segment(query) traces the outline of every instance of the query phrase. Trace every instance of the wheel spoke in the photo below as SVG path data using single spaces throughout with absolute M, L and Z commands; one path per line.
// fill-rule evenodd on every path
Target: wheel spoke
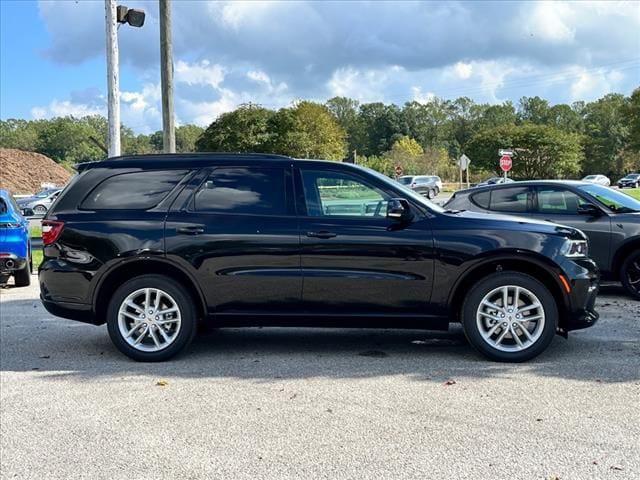
M 532 341 L 532 338 L 528 329 L 520 322 L 518 322 L 520 328 L 529 341 Z
M 491 337 L 500 326 L 500 323 L 495 323 L 492 328 L 487 332 L 486 337 L 489 338 Z
M 499 336 L 496 341 L 497 344 L 501 344 L 506 335 L 509 331 L 507 328 L 503 328 L 503 330 L 501 334 Z
M 159 326 L 158 330 L 166 343 L 168 343 L 170 342 L 170 338 L 169 337 L 161 326 L 160 328 Z
M 157 314 L 162 315 L 170 313 L 177 312 L 178 311 L 177 307 L 170 307 L 170 308 L 158 311 Z
M 524 345 L 517 333 L 515 327 L 511 326 L 509 327 L 511 334 L 516 342 L 520 347 L 524 347 Z
M 144 330 L 137 338 L 134 343 L 134 345 L 137 345 L 141 343 L 146 336 L 149 330 L 149 329 L 148 325 Z
M 507 308 L 508 304 L 508 287 L 503 287 L 502 292 L 502 302 L 503 308 Z
M 490 301 L 485 299 L 482 303 L 484 305 L 488 307 L 497 311 L 501 311 L 502 309 L 503 308 L 499 306 L 494 303 L 490 302 Z
M 156 347 L 160 347 L 160 343 L 158 337 L 157 337 L 153 327 L 152 327 L 150 328 L 149 329 L 149 333 L 152 339 L 156 346 Z
M 538 308 L 542 306 L 541 305 L 539 302 L 535 302 L 537 303 L 532 304 L 517 310 L 518 311 L 516 312 L 521 314 Z
M 129 338 L 135 331 L 139 329 L 142 323 L 143 322 L 139 322 L 136 324 L 127 332 L 126 337 Z
M 139 316 L 135 315 L 132 314 L 125 311 L 121 311 L 120 314 L 132 320 L 136 321 L 136 322 L 140 320 Z
M 145 298 L 144 307 L 145 311 L 149 310 L 151 307 L 151 290 L 152 289 L 148 288 L 146 289 L 145 290 Z
M 480 311 L 479 314 L 493 320 L 500 321 L 500 318 L 496 315 L 491 314 L 483 311 Z
M 520 287 L 516 287 L 515 290 L 513 301 L 513 303 L 512 303 L 516 310 L 518 308 L 520 293 Z
M 137 313 L 143 313 L 144 309 L 139 306 L 132 301 L 130 300 L 128 300 L 124 302 L 126 306 L 127 306 L 135 310 L 136 310 Z

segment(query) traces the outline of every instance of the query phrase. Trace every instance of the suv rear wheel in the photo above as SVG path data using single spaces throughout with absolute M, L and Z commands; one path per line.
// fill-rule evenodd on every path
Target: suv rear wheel
M 160 275 L 143 275 L 126 282 L 115 292 L 108 306 L 107 319 L 108 332 L 113 342 L 122 353 L 137 361 L 164 361 L 179 353 L 192 341 L 196 331 L 196 313 L 191 298 L 182 285 L 167 277 Z
M 621 281 L 627 292 L 636 298 L 640 300 L 640 250 L 636 250 L 629 255 L 623 264 L 621 270 Z
M 531 276 L 515 272 L 497 272 L 483 279 L 474 286 L 466 297 L 462 312 L 462 322 L 467 339 L 477 350 L 492 360 L 507 362 L 523 362 L 535 357 L 547 348 L 554 336 L 558 320 L 558 311 L 555 299 L 543 284 Z

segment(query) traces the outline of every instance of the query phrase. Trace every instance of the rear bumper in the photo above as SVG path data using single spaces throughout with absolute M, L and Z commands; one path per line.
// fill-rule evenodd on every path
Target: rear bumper
M 43 305 L 48 312 L 55 316 L 96 325 L 95 318 L 91 305 L 67 302 L 51 301 L 45 299 L 41 294 L 40 299 Z
M 14 254 L 4 254 L 0 259 L 0 274 L 4 275 L 8 275 L 12 274 L 16 271 L 22 270 L 28 262 L 28 259 Z

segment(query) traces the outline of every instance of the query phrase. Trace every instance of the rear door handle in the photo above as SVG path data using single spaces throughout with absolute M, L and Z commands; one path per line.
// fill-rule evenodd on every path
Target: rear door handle
M 328 239 L 333 238 L 337 236 L 337 234 L 332 232 L 326 231 L 324 231 L 312 232 L 311 231 L 306 233 L 307 237 L 310 237 L 324 239 Z
M 176 229 L 177 233 L 181 234 L 192 235 L 196 235 L 201 234 L 205 232 L 205 229 L 203 225 L 187 225 L 189 226 L 180 227 Z

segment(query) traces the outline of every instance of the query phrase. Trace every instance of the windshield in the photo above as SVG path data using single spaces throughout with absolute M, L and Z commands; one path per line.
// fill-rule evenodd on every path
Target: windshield
M 383 174 L 367 167 L 361 166 L 357 166 L 366 171 L 388 185 L 395 188 L 400 188 L 406 196 L 429 209 L 429 210 L 441 213 L 445 211 L 445 209 L 427 199 L 404 185 L 394 181 L 390 178 Z
M 640 178 L 640 174 L 630 174 L 623 178 L 625 179 L 634 180 Z
M 629 213 L 640 212 L 640 201 L 639 201 L 628 195 L 609 188 L 597 185 L 584 185 L 579 187 L 580 190 L 594 197 L 597 201 L 616 213 Z
M 594 180 L 598 177 L 595 175 L 592 175 L 584 177 L 584 180 Z

